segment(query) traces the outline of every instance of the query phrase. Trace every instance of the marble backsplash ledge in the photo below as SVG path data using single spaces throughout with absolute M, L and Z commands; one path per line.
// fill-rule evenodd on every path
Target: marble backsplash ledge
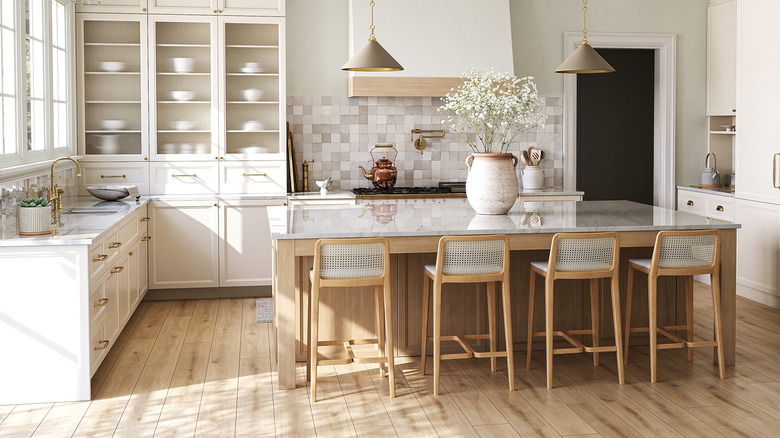
M 48 192 L 46 188 L 50 186 L 50 172 L 46 171 L 30 176 L 0 181 L 0 238 L 10 238 L 17 235 L 17 213 L 18 203 L 25 197 L 47 197 Z M 65 190 L 63 197 L 66 207 L 78 196 L 78 185 L 76 168 L 73 166 L 55 170 L 55 183 Z
M 338 96 L 293 96 L 288 98 L 287 117 L 293 131 L 297 162 L 299 169 L 304 160 L 309 161 L 309 189 L 318 190 L 313 181 L 332 177 L 334 190 L 348 190 L 355 187 L 372 187 L 371 182 L 363 177 L 358 165 L 370 169 L 374 163 L 368 153 L 375 144 L 392 143 L 399 152 L 394 162 L 398 170 L 397 186 L 433 186 L 442 181 L 465 181 L 467 174 L 466 159 L 471 153 L 470 147 L 442 121 L 447 118 L 437 111 L 442 99 L 426 97 L 364 97 L 350 98 Z M 540 163 L 545 175 L 545 187 L 563 187 L 563 116 L 562 97 L 544 97 L 547 122 L 544 129 L 528 131 L 517 136 L 510 147 L 510 152 L 519 155 L 521 151 L 533 146 L 545 151 L 547 157 Z M 414 148 L 411 133 L 413 129 L 430 130 L 445 129 L 445 139 L 426 139 L 427 145 L 422 154 Z M 524 165 L 518 164 L 518 173 Z M 375 153 L 377 159 L 384 155 Z

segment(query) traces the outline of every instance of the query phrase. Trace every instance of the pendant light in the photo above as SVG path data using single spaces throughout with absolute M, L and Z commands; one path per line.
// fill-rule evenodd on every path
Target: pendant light
M 367 44 L 351 57 L 347 63 L 342 68 L 342 70 L 349 71 L 367 71 L 372 72 L 399 71 L 404 69 L 378 42 L 374 34 L 375 27 L 373 9 L 375 5 L 374 0 L 371 0 L 370 4 L 371 8 L 371 25 L 370 27 L 371 33 Z
M 587 24 L 586 17 L 588 0 L 583 0 L 583 21 L 584 25 L 583 30 L 583 39 L 579 47 L 572 53 L 568 57 L 555 71 L 557 73 L 610 73 L 615 71 L 613 67 L 598 54 L 590 45 L 587 38 Z

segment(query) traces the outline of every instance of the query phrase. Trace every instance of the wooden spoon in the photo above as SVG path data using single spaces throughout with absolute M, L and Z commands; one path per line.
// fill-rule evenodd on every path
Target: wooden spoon
M 523 163 L 523 164 L 527 166 L 529 163 L 529 159 L 527 151 L 522 151 L 521 157 L 520 158 Z
M 528 155 L 532 166 L 537 166 L 538 164 L 538 150 L 532 146 L 533 147 L 529 147 L 528 151 Z

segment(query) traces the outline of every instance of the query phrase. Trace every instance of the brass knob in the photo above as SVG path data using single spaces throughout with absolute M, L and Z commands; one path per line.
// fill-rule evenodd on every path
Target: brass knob
M 110 272 L 111 273 L 118 273 L 123 271 L 124 269 L 124 267 L 118 266 L 120 267 L 115 266 Z
M 688 200 L 687 203 L 688 206 L 694 206 L 694 202 L 692 200 Z
M 142 11 L 145 12 L 147 11 L 147 8 L 143 8 Z
M 724 211 L 724 210 L 723 206 L 718 205 L 716 208 L 716 211 Z
M 132 252 L 131 250 L 129 253 L 130 256 L 133 256 L 134 254 L 133 250 Z
M 99 255 L 93 258 L 93 262 L 98 262 L 105 261 L 108 257 L 108 255 L 102 254 Z
M 109 301 L 109 299 L 104 297 L 98 300 L 98 303 L 94 304 L 93 307 L 101 307 L 106 305 Z
M 94 348 L 95 351 L 102 350 L 107 348 L 110 342 L 109 340 L 105 340 L 101 339 L 99 342 L 100 345 L 95 347 Z
M 144 157 L 144 160 L 148 160 L 148 157 Z

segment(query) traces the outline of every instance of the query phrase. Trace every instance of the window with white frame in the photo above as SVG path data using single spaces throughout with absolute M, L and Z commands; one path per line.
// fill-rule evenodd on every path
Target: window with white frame
M 40 161 L 63 155 L 73 150 L 72 131 L 73 110 L 72 71 L 74 10 L 70 0 L 0 0 L 0 57 L 2 64 L 0 71 L 0 87 L 2 139 L 0 146 L 0 161 L 7 163 L 19 162 L 24 163 Z

